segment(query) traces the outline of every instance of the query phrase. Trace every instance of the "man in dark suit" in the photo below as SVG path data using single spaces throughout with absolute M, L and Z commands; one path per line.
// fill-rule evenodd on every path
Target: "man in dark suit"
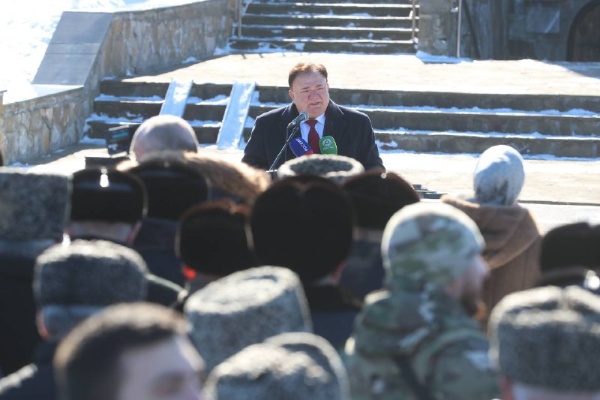
M 377 168 L 385 170 L 376 145 L 372 126 L 368 116 L 357 111 L 338 105 L 330 100 L 329 93 L 328 74 L 326 68 L 321 64 L 302 62 L 295 65 L 289 73 L 289 94 L 292 100 L 290 105 L 267 112 L 257 118 L 242 160 L 249 165 L 264 169 L 270 169 L 292 129 L 287 126 L 302 112 L 307 112 L 309 120 L 300 123 L 300 129 L 296 135 L 302 137 L 311 147 L 315 153 L 319 152 L 318 140 L 324 136 L 332 136 L 337 143 L 338 154 L 354 158 L 363 164 L 366 169 Z M 282 156 L 273 169 L 277 168 L 284 162 L 295 157 L 290 149 L 286 148 Z M 311 120 L 317 120 L 313 124 L 317 134 L 316 141 L 311 140 Z

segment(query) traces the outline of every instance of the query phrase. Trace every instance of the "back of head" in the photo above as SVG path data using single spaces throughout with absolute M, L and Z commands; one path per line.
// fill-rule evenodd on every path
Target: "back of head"
M 346 179 L 364 172 L 364 168 L 362 164 L 353 158 L 339 155 L 330 155 L 314 154 L 312 155 L 304 156 L 293 159 L 286 162 L 280 166 L 277 175 L 279 179 L 299 175 L 315 175 L 324 177 L 338 184 L 342 184 Z
M 420 202 L 406 206 L 392 216 L 385 229 L 382 240 L 382 256 L 388 285 L 392 290 L 397 289 L 421 290 L 428 286 L 440 287 L 461 276 L 471 265 L 473 259 L 483 251 L 484 241 L 476 224 L 463 212 L 449 205 L 442 203 L 428 203 Z
M 246 226 L 250 213 L 249 209 L 243 205 L 236 205 L 233 201 L 226 199 L 202 204 L 193 207 L 184 214 L 180 221 L 175 244 L 176 251 L 183 264 L 200 273 L 222 277 L 234 272 L 255 266 L 254 257 L 248 246 L 246 235 Z
M 298 274 L 303 283 L 311 283 L 334 272 L 347 257 L 353 242 L 354 214 L 351 203 L 339 187 L 312 182 L 306 183 L 285 179 L 275 183 L 258 198 L 253 208 L 250 220 L 253 247 L 260 264 L 286 266 Z
M 346 373 L 338 354 L 325 339 L 310 333 L 288 333 L 275 336 L 262 343 L 249 346 L 226 360 L 214 369 L 207 381 L 207 392 L 216 400 L 224 399 L 231 400 L 243 399 L 252 400 L 266 399 L 297 400 L 312 399 L 345 400 L 350 398 Z
M 70 210 L 71 184 L 69 177 L 57 174 L 28 172 L 14 168 L 2 168 L 0 172 L 0 241 L 13 242 L 36 241 L 44 240 L 61 241 L 64 233 Z
M 541 244 L 540 265 L 542 272 L 573 266 L 587 267 L 591 269 L 600 268 L 600 226 L 593 226 L 586 222 L 577 222 L 563 225 L 552 228 L 543 236 Z
M 151 153 L 166 150 L 173 150 L 187 152 L 198 152 L 198 142 L 194 131 L 190 124 L 182 118 L 171 115 L 157 115 L 146 120 L 138 127 L 133 136 L 130 148 L 130 152 L 139 160 Z
M 405 206 L 420 201 L 420 196 L 410 184 L 397 174 L 394 173 L 371 170 L 350 178 L 342 185 L 342 189 L 348 194 L 354 206 L 356 213 L 358 226 L 363 228 L 383 230 L 393 214 Z
M 60 344 L 54 359 L 56 382 L 63 400 L 102 400 L 118 398 L 118 391 L 124 377 L 120 362 L 120 358 L 125 352 L 152 345 L 172 338 L 178 335 L 183 336 L 187 334 L 187 324 L 180 314 L 173 310 L 161 306 L 148 303 L 135 303 L 110 306 L 85 321 L 71 332 Z
M 500 145 L 491 147 L 482 153 L 479 159 L 474 172 L 474 181 L 475 201 L 480 204 L 502 206 L 510 206 L 516 204 L 519 195 L 524 185 L 525 175 L 523 163 L 523 159 L 520 153 L 512 147 L 504 145 Z
M 261 342 L 267 338 L 285 332 L 309 332 L 312 328 L 308 308 L 301 285 L 296 274 L 285 268 L 277 267 L 258 267 L 234 273 L 211 283 L 190 296 L 184 307 L 185 314 L 192 325 L 191 336 L 196 347 L 205 360 L 209 371 L 225 359 L 249 345 Z
M 494 309 L 491 315 L 489 327 L 491 342 L 490 357 L 502 374 L 513 382 L 531 387 L 566 393 L 565 399 L 570 398 L 568 394 L 587 393 L 600 394 L 600 371 L 597 367 L 597 361 L 600 356 L 600 299 L 594 294 L 575 286 L 568 287 L 564 289 L 549 286 L 515 293 L 506 296 Z
M 147 217 L 171 220 L 177 220 L 192 206 L 206 201 L 210 195 L 209 183 L 204 175 L 192 167 L 184 160 L 177 160 L 165 157 L 161 153 L 146 158 L 136 166 L 132 167 L 129 171 L 143 182 L 148 195 L 148 208 Z
M 147 194 L 142 181 L 134 175 L 123 171 L 103 168 L 87 168 L 73 173 L 72 182 L 73 187 L 71 201 L 71 222 L 78 221 L 93 221 L 134 223 L 140 221 L 145 217 L 147 210 Z

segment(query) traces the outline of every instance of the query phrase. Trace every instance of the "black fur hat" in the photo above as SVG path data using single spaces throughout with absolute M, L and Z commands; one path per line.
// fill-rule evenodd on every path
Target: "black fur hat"
M 129 173 L 113 169 L 99 168 L 88 168 L 74 173 L 72 178 L 73 188 L 71 200 L 71 221 L 95 221 L 128 222 L 133 223 L 141 220 L 145 217 L 147 210 L 147 195 L 142 181 L 137 177 Z
M 250 222 L 253 247 L 260 264 L 276 265 L 288 267 L 298 274 L 304 283 L 309 283 L 331 274 L 348 257 L 353 240 L 354 222 L 354 212 L 350 201 L 339 187 L 312 182 L 306 183 L 285 179 L 275 183 L 258 197 L 252 212 Z
M 359 227 L 372 229 L 383 230 L 393 214 L 408 204 L 412 204 L 420 201 L 420 196 L 408 182 L 398 175 L 394 173 L 371 170 L 355 176 L 351 177 L 342 185 L 342 189 L 348 194 L 354 206 L 357 216 L 357 222 Z
M 183 162 L 178 162 L 155 159 L 143 162 L 129 170 L 129 171 L 141 179 L 145 185 L 148 195 L 148 210 L 147 217 L 157 218 L 177 221 L 185 212 L 194 205 L 204 202 L 209 198 L 210 193 L 208 181 L 200 172 Z
M 232 200 L 222 199 L 217 201 L 201 204 L 190 209 L 181 218 L 175 244 L 177 254 L 185 265 L 199 272 L 219 276 L 224 276 L 234 272 L 255 266 L 254 257 L 248 246 L 245 228 L 250 213 L 248 208 L 243 205 L 236 205 Z
M 548 231 L 544 236 L 541 243 L 540 264 L 542 272 L 573 266 L 584 267 L 592 269 L 600 269 L 600 227 L 591 225 L 586 222 L 578 222 L 558 226 Z

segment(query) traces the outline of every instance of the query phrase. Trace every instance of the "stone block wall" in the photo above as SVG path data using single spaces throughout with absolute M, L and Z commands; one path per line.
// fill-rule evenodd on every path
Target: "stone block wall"
M 85 135 L 85 121 L 91 114 L 94 99 L 99 93 L 99 85 L 102 78 L 141 74 L 163 70 L 192 61 L 210 58 L 217 47 L 224 47 L 231 33 L 235 19 L 237 2 L 233 0 L 202 0 L 184 5 L 146 10 L 122 11 L 113 13 L 67 12 L 63 14 L 32 84 L 32 95 L 22 96 L 6 96 L 16 100 L 7 101 L 5 97 L 4 111 L 0 113 L 0 150 L 5 156 L 5 163 L 23 162 L 78 142 Z

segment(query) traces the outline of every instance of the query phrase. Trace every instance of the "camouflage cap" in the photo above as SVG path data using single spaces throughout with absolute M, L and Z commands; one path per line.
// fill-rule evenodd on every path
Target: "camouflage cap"
M 382 254 L 388 286 L 392 289 L 420 289 L 427 285 L 443 285 L 460 276 L 471 264 L 472 259 L 484 250 L 484 241 L 476 224 L 463 212 L 449 205 L 441 203 L 427 203 L 419 202 L 405 207 L 394 214 L 386 226 L 382 240 Z

